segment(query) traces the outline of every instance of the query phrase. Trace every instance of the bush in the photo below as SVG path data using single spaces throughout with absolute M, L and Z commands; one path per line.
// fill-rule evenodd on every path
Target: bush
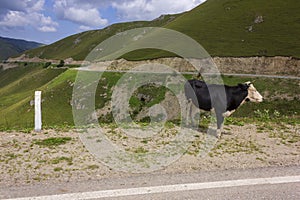
M 42 140 L 38 140 L 34 141 L 34 144 L 36 144 L 40 146 L 51 147 L 62 145 L 67 143 L 67 142 L 72 140 L 72 138 L 70 137 L 52 137 L 54 138 L 49 138 Z
M 53 63 L 50 62 L 46 62 L 43 67 L 43 68 L 47 68 Z
M 65 63 L 64 60 L 60 60 L 60 62 L 57 66 L 58 68 L 63 67 Z

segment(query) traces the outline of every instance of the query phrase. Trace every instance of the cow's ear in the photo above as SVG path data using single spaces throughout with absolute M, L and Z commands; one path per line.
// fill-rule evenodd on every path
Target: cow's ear
M 251 87 L 247 84 L 238 84 L 239 87 L 244 90 L 248 90 L 249 87 Z

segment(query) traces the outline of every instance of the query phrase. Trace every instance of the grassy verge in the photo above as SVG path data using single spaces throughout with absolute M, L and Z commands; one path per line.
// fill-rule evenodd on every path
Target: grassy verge
M 34 90 L 42 90 L 42 98 L 43 126 L 61 129 L 69 128 L 74 126 L 71 103 L 74 83 L 76 79 L 77 71 L 70 69 L 44 69 L 42 65 L 35 64 L 33 65 L 20 66 L 17 68 L 11 69 L 0 72 L 0 130 L 17 129 L 26 131 L 33 127 L 34 111 L 33 100 Z M 274 79 L 268 78 L 254 78 L 223 76 L 224 84 L 233 85 L 251 80 L 260 93 L 265 97 L 265 101 L 259 104 L 251 103 L 247 103 L 239 108 L 226 123 L 236 124 L 251 123 L 257 121 L 283 122 L 291 124 L 299 123 L 300 107 L 299 101 L 300 99 L 299 80 Z M 143 108 L 148 108 L 164 100 L 168 88 L 150 84 L 142 87 L 137 88 L 131 97 L 129 103 L 132 117 L 134 118 Z M 115 85 L 125 73 L 111 72 L 104 72 L 100 80 L 96 91 L 95 104 L 95 109 L 98 110 L 104 109 L 108 104 L 111 98 Z M 113 115 L 109 112 L 99 117 L 99 123 L 109 123 L 113 122 Z M 193 77 L 190 75 L 186 75 L 187 80 Z M 206 119 L 200 119 L 205 123 Z

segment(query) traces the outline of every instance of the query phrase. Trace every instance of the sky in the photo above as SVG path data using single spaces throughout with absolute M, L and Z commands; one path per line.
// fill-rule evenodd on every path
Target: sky
M 0 36 L 39 42 L 45 44 L 49 44 L 64 38 L 70 35 L 89 30 L 101 29 L 115 23 L 122 22 L 144 20 L 152 20 L 163 14 L 172 14 L 179 13 L 190 10 L 206 0 L 0 0 Z

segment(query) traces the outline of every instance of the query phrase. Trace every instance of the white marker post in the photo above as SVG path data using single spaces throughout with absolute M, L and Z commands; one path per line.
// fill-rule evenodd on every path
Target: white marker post
M 35 91 L 35 129 L 34 129 L 36 132 L 40 132 L 42 129 L 42 123 L 41 106 L 41 91 Z

